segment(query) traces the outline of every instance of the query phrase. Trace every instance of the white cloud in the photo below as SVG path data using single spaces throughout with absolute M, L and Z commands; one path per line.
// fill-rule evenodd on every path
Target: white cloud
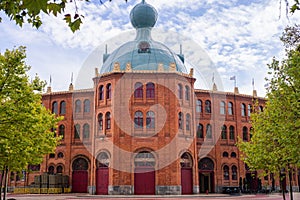
M 265 1 L 267 0 L 246 1 L 230 0 L 226 1 L 212 0 L 202 1 L 170 0 L 148 0 L 158 11 L 159 17 L 156 27 L 164 32 L 173 31 L 193 40 L 199 45 L 202 53 L 206 52 L 216 66 L 225 90 L 232 91 L 232 83 L 228 78 L 234 74 L 238 77 L 240 90 L 248 94 L 252 93 L 251 79 L 255 77 L 255 84 L 259 95 L 264 95 L 265 91 L 263 87 L 267 69 L 266 65 L 273 56 L 281 57 L 283 53 L 281 43 L 278 38 L 286 25 L 299 21 L 300 17 L 299 12 L 290 17 L 290 21 L 286 20 L 284 11 L 280 11 L 277 0 Z M 59 89 L 67 89 L 68 81 L 63 76 L 69 77 L 70 71 L 79 71 L 82 64 L 91 51 L 100 45 L 104 49 L 104 43 L 112 37 L 128 37 L 123 32 L 127 30 L 133 30 L 129 20 L 129 11 L 141 0 L 127 2 L 121 1 L 107 2 L 103 5 L 96 3 L 87 3 L 83 1 L 78 1 L 79 14 L 83 14 L 85 18 L 80 30 L 73 34 L 62 19 L 63 15 L 56 18 L 43 16 L 44 23 L 38 31 L 28 26 L 19 28 L 6 20 L 1 26 L 0 36 L 2 36 L 0 48 L 11 48 L 16 45 L 23 44 L 28 46 L 30 54 L 28 60 L 33 64 L 44 65 L 43 69 L 38 66 L 33 68 L 45 75 L 59 71 L 59 84 Z M 188 42 L 182 46 L 184 53 L 188 58 L 197 57 L 198 52 L 191 52 L 192 46 Z M 155 35 L 156 40 L 167 40 L 178 53 L 180 47 L 173 38 L 164 37 L 159 35 Z M 119 38 L 118 44 L 109 44 L 109 52 L 128 38 Z M 202 65 L 208 61 L 202 59 L 194 59 L 192 65 Z M 69 4 L 67 10 L 71 14 L 75 13 L 73 4 Z M 99 64 L 102 59 L 102 50 L 99 54 Z M 211 74 L 208 69 L 203 68 L 207 74 Z M 281 12 L 282 18 L 278 18 Z

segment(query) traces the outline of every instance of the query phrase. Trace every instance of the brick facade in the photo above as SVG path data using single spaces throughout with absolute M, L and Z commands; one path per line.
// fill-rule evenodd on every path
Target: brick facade
M 30 185 L 34 180 L 34 176 L 45 172 L 53 174 L 59 173 L 58 166 L 62 167 L 61 173 L 69 176 L 69 181 L 71 188 L 73 183 L 74 162 L 81 158 L 87 161 L 88 185 L 85 191 L 93 194 L 97 193 L 97 170 L 103 163 L 108 166 L 108 181 L 107 194 L 134 194 L 136 162 L 135 158 L 139 152 L 150 152 L 154 156 L 155 184 L 155 194 L 182 194 L 182 184 L 181 170 L 184 159 L 180 157 L 185 153 L 190 154 L 192 165 L 192 193 L 217 192 L 222 192 L 222 188 L 226 186 L 240 186 L 240 181 L 244 179 L 249 172 L 240 158 L 240 153 L 236 145 L 238 137 L 249 141 L 251 137 L 250 131 L 251 127 L 249 114 L 253 111 L 248 109 L 252 109 L 253 102 L 258 102 L 259 109 L 263 109 L 265 100 L 259 97 L 228 92 L 194 89 L 193 84 L 195 80 L 192 76 L 178 73 L 111 73 L 104 76 L 100 75 L 94 78 L 95 87 L 91 89 L 60 92 L 51 92 L 43 95 L 43 105 L 64 118 L 59 124 L 55 131 L 56 135 L 60 135 L 60 126 L 65 125 L 63 139 L 53 155 L 46 155 L 38 172 L 28 172 L 26 180 L 10 181 L 9 186 Z M 155 118 L 154 128 L 147 127 L 147 111 L 153 111 Z M 143 115 L 143 123 L 142 127 L 137 128 L 135 124 L 135 114 L 139 110 Z M 135 96 L 135 83 L 142 83 L 142 96 Z M 183 86 L 181 98 L 178 89 L 179 84 L 190 89 L 190 98 L 186 99 L 186 94 Z M 149 82 L 154 83 L 154 91 L 153 96 L 147 96 L 147 86 Z M 296 191 L 300 175 L 295 174 L 292 181 Z M 262 185 L 272 185 L 272 181 L 270 177 L 262 180 Z M 182 129 L 179 128 L 179 112 L 183 113 Z M 108 160 L 102 161 L 99 155 L 104 152 L 108 156 Z M 187 130 L 186 114 L 190 114 L 189 130 Z M 111 113 L 110 126 L 106 119 L 106 113 Z M 75 128 L 79 124 L 79 137 L 75 136 Z M 104 85 L 103 96 L 100 97 L 100 87 Z M 66 110 L 62 111 L 62 102 L 66 102 Z M 100 128 L 99 114 L 102 114 L 102 127 Z M 228 176 L 224 176 L 226 165 L 228 169 Z M 84 128 L 87 124 L 89 134 L 86 134 Z M 209 171 L 209 166 L 209 162 L 213 163 L 213 168 Z M 276 179 L 274 186 L 279 188 L 279 183 Z M 208 123 L 211 127 L 211 136 L 208 130 Z M 222 125 L 226 125 L 226 130 L 222 130 Z M 55 102 L 58 107 L 55 111 Z M 55 171 L 50 171 L 52 166 Z

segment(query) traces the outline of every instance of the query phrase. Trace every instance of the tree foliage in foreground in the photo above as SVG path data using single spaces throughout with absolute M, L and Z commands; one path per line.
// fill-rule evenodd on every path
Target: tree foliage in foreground
M 19 47 L 19 48 L 11 51 L 7 50 L 4 54 L 0 54 L 0 132 L 0 169 L 8 168 L 11 171 L 21 171 L 22 169 L 26 169 L 28 164 L 41 164 L 44 155 L 53 152 L 58 143 L 58 138 L 54 137 L 53 132 L 50 130 L 55 127 L 61 118 L 57 118 L 48 110 L 42 105 L 41 98 L 41 92 L 45 84 L 45 83 L 36 76 L 31 82 L 26 74 L 30 68 L 30 67 L 26 65 L 24 60 L 26 56 L 24 47 Z
M 25 23 L 30 23 L 33 27 L 38 28 L 42 25 L 43 21 L 42 18 L 42 14 L 46 14 L 51 15 L 56 17 L 60 14 L 65 14 L 63 19 L 67 24 L 73 32 L 80 29 L 80 25 L 82 24 L 82 19 L 84 16 L 79 14 L 79 11 L 76 2 L 81 1 L 89 2 L 92 0 L 0 0 L 0 11 L 3 11 L 11 20 L 15 21 L 17 25 L 21 26 Z M 66 13 L 65 10 L 67 4 L 73 4 L 75 8 L 75 13 Z M 100 4 L 103 0 L 99 0 Z M 1 23 L 1 16 L 0 21 Z
M 87 3 L 93 0 L 0 0 L 0 11 L 3 11 L 11 20 L 15 21 L 17 25 L 21 26 L 25 23 L 29 23 L 34 27 L 38 28 L 43 24 L 42 16 L 43 12 L 45 14 L 52 15 L 56 17 L 60 14 L 64 14 L 64 20 L 73 32 L 80 29 L 82 22 L 83 15 L 79 14 L 80 12 L 76 4 L 77 1 L 84 1 Z M 288 13 L 288 10 L 292 13 L 300 9 L 300 4 L 299 0 L 284 0 L 279 0 L 280 4 L 284 1 L 286 5 L 287 11 Z M 73 4 L 75 8 L 75 13 L 65 13 L 65 9 L 67 4 Z M 100 3 L 103 4 L 104 0 L 99 0 Z M 129 0 L 125 0 L 126 3 Z M 1 23 L 1 16 L 0 21 Z
M 295 167 L 300 167 L 300 87 L 300 45 L 299 41 L 300 33 L 300 27 L 297 25 L 293 27 L 287 27 L 285 32 L 281 38 L 286 47 L 286 58 L 280 62 L 274 58 L 272 62 L 269 66 L 270 73 L 269 85 L 267 93 L 267 99 L 266 106 L 263 112 L 258 112 L 251 114 L 251 118 L 253 129 L 253 136 L 250 142 L 239 142 L 238 146 L 244 154 L 244 160 L 251 169 L 256 170 L 264 170 L 272 173 L 279 174 L 283 169 L 287 172 L 289 172 Z

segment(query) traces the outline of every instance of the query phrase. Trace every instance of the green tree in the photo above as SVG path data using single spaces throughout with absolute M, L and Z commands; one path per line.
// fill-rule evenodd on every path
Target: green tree
M 281 6 L 282 2 L 284 2 L 286 7 L 286 13 L 287 15 L 290 11 L 293 14 L 294 13 L 298 10 L 300 10 L 300 4 L 299 0 L 279 0 L 280 4 L 280 9 L 281 11 Z M 292 6 L 290 6 L 290 3 L 292 3 Z
M 24 59 L 26 58 L 24 46 L 11 51 L 6 50 L 4 54 L 0 54 L 0 133 L 0 169 L 6 172 L 6 177 L 8 171 L 20 171 L 27 168 L 28 164 L 41 164 L 44 155 L 53 152 L 58 143 L 59 138 L 53 137 L 53 133 L 51 129 L 56 127 L 61 118 L 58 118 L 42 105 L 41 96 L 41 92 L 46 83 L 42 81 L 36 76 L 31 82 L 26 74 L 30 68 L 30 67 L 26 65 Z
M 15 21 L 17 25 L 21 26 L 25 23 L 29 23 L 34 27 L 39 28 L 43 22 L 42 18 L 42 14 L 52 15 L 56 17 L 60 14 L 64 14 L 64 20 L 68 25 L 73 32 L 79 29 L 82 23 L 82 19 L 84 16 L 79 14 L 79 11 L 76 2 L 81 1 L 90 2 L 90 0 L 0 0 L 0 11 L 3 11 L 11 20 Z M 75 8 L 75 13 L 65 13 L 65 9 L 67 4 L 73 4 Z M 103 0 L 99 0 L 100 4 Z M 1 16 L 0 21 L 1 23 Z
M 276 173 L 280 176 L 280 172 L 284 170 L 291 176 L 292 167 L 300 167 L 300 154 L 299 150 L 300 142 L 300 59 L 300 45 L 299 43 L 300 29 L 298 25 L 291 27 L 287 27 L 285 32 L 281 38 L 286 47 L 286 58 L 280 62 L 274 58 L 272 63 L 269 65 L 270 73 L 269 85 L 267 93 L 267 100 L 264 112 L 256 112 L 251 115 L 251 119 L 253 127 L 253 136 L 250 142 L 244 142 L 240 141 L 238 145 L 240 149 L 244 154 L 244 161 L 254 170 L 265 170 L 269 172 Z M 292 193 L 291 180 L 290 184 L 291 200 L 292 198 Z

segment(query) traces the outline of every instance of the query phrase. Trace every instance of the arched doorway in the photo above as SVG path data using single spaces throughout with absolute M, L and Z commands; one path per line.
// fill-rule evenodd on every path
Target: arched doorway
M 193 192 L 193 177 L 192 170 L 193 162 L 192 157 L 189 153 L 185 152 L 181 157 L 180 161 L 181 169 L 181 180 L 182 194 L 192 194 Z
M 214 165 L 213 161 L 209 158 L 204 158 L 200 160 L 198 165 L 199 169 L 199 174 L 200 192 L 202 193 L 211 192 L 209 193 L 214 192 Z
M 96 194 L 99 195 L 106 195 L 108 194 L 109 170 L 109 156 L 106 152 L 102 152 L 97 156 L 96 165 L 97 169 L 96 170 Z
M 258 183 L 259 183 L 257 175 L 257 171 L 251 171 L 249 167 L 245 164 L 246 173 L 244 182 L 243 191 L 247 193 L 254 193 L 258 192 Z
M 73 161 L 72 168 L 73 172 L 72 173 L 72 192 L 81 193 L 86 193 L 88 188 L 88 161 L 84 158 L 78 158 Z
M 153 154 L 147 151 L 142 151 L 137 154 L 134 159 L 134 163 L 135 167 L 134 172 L 134 193 L 138 195 L 150 195 L 155 194 L 155 158 Z

